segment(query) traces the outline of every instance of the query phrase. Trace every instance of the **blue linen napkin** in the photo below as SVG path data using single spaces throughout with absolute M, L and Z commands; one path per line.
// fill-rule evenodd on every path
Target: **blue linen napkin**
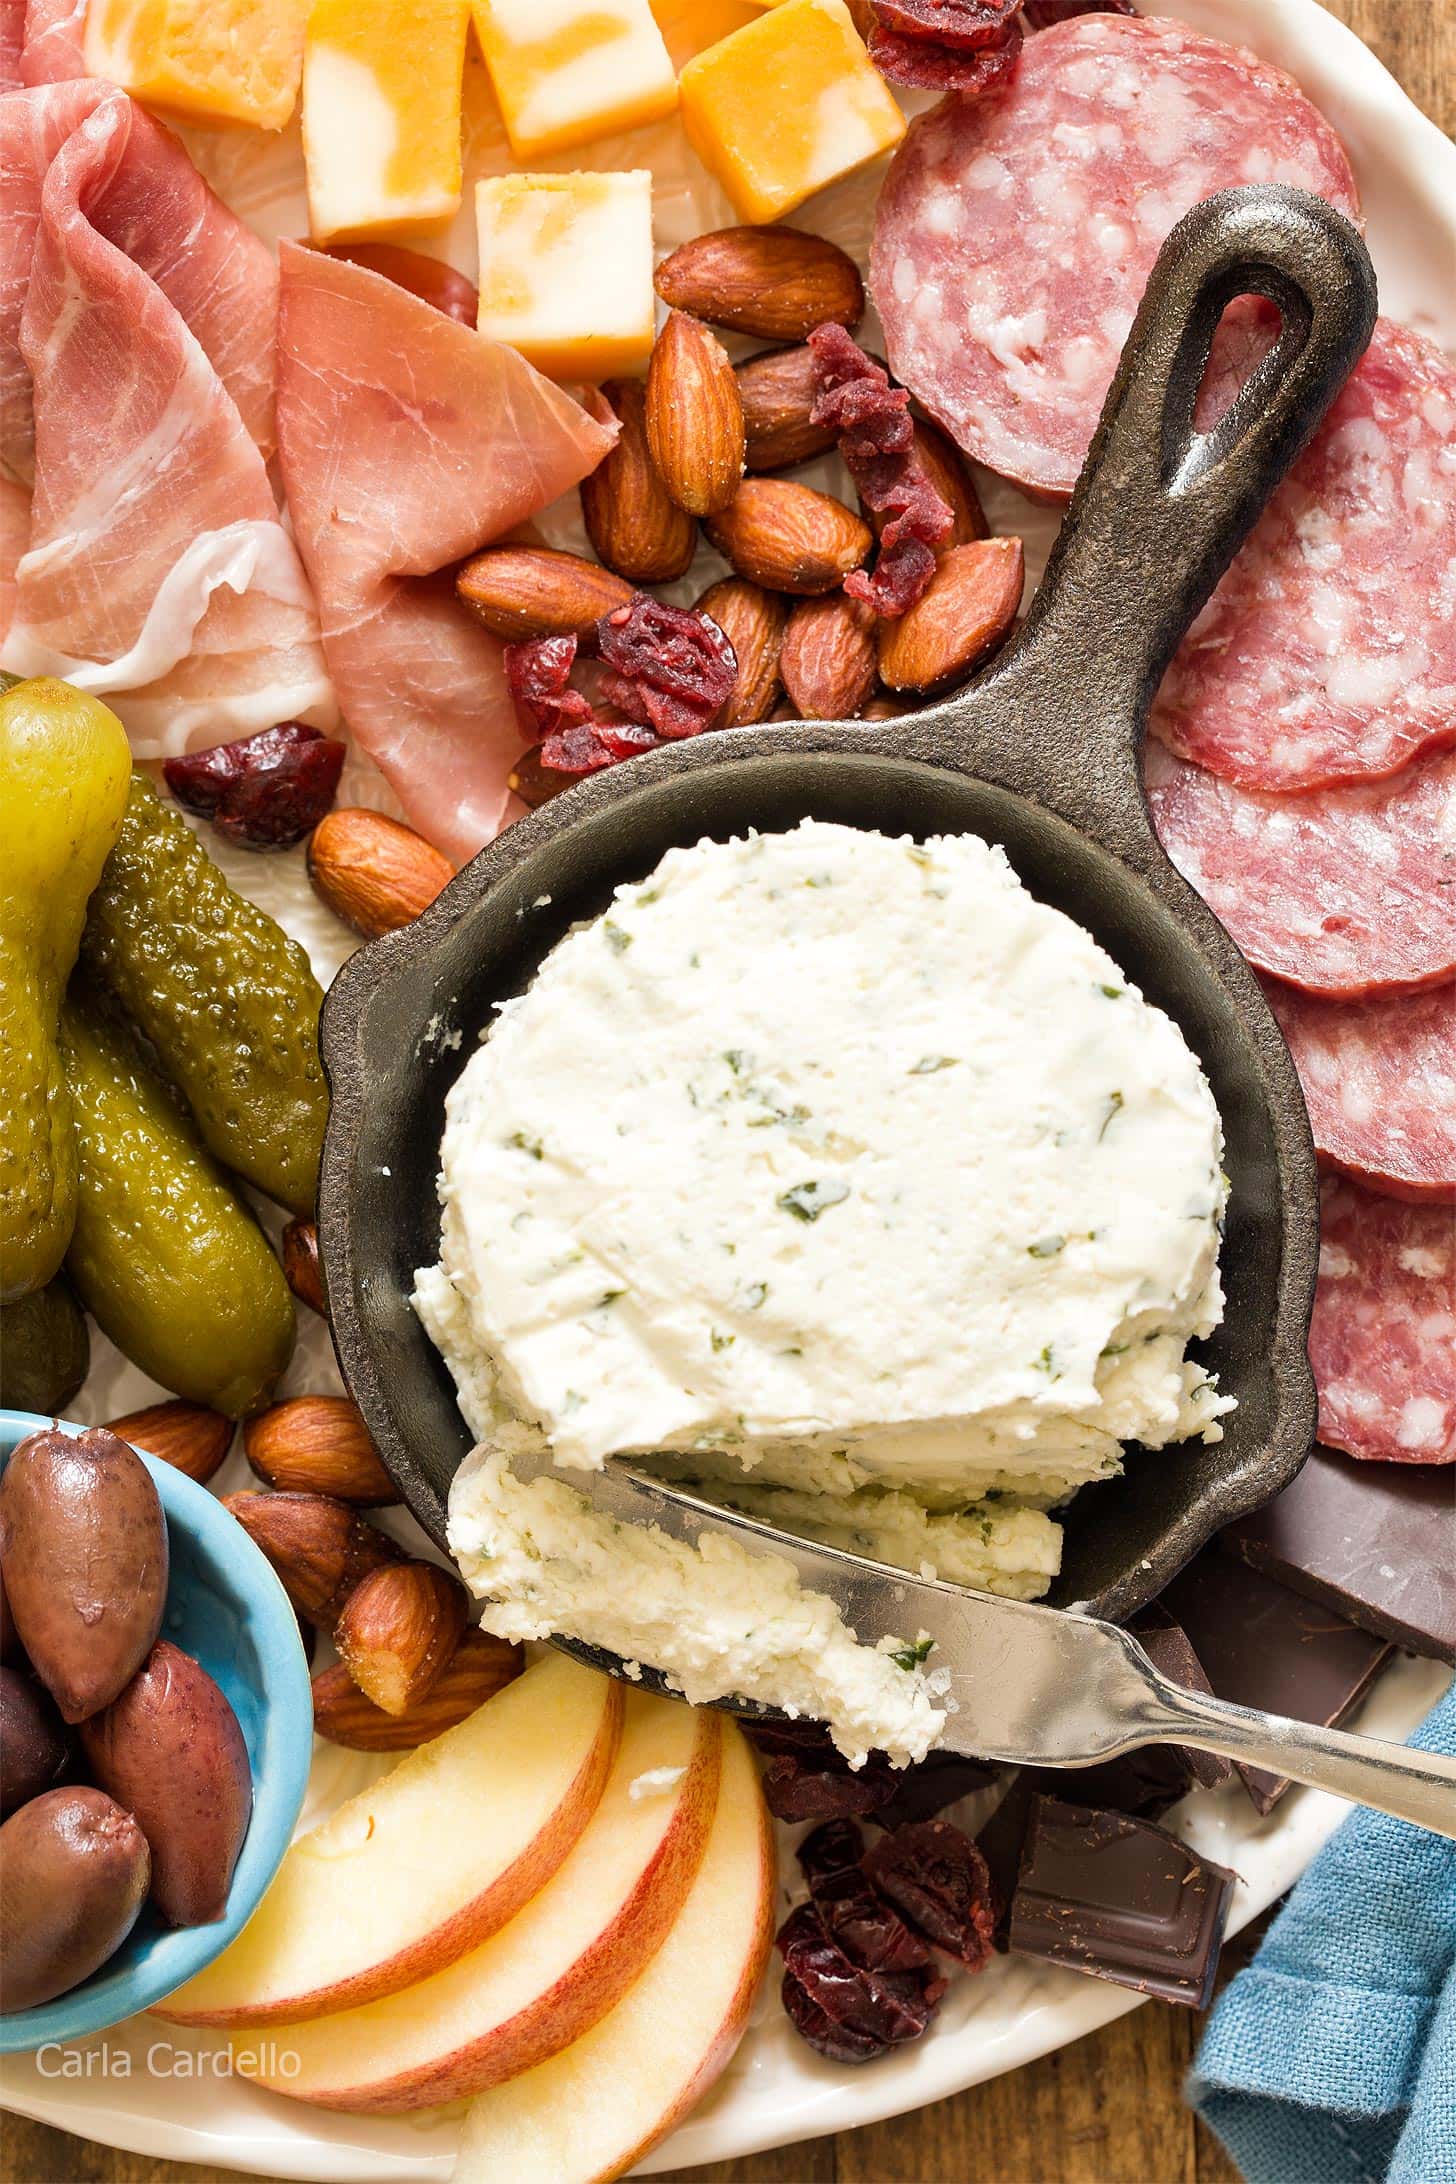
M 1234 1978 L 1213 2011 L 1185 2090 L 1192 2105 L 1218 2135 L 1249 2184 L 1456 2184 L 1456 1843 L 1362 1808 L 1345 1821 L 1301 1879 L 1250 1966 Z M 1409 1740 L 1414 1747 L 1456 1753 L 1455 1683 Z

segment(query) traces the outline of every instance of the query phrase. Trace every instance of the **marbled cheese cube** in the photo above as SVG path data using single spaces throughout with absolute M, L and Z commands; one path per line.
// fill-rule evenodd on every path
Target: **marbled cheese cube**
M 476 31 L 516 158 L 548 157 L 605 135 L 644 124 L 671 112 L 677 103 L 677 82 L 664 40 L 647 0 L 472 0 Z
M 508 175 L 480 181 L 476 195 L 479 244 L 479 330 L 513 346 L 542 371 L 558 379 L 595 380 L 644 370 L 654 339 L 651 176 L 645 169 L 630 172 Z
M 742 221 L 773 222 L 819 190 L 889 150 L 904 133 L 906 122 L 891 92 L 871 62 L 843 0 L 786 0 L 688 63 L 679 80 L 683 121 L 693 147 L 726 191 Z
M 461 192 L 461 104 L 469 0 L 314 0 L 308 23 L 303 76 L 303 133 L 312 238 L 319 243 L 405 232 L 446 220 L 458 209 Z
M 309 0 L 91 0 L 85 20 L 84 57 L 87 74 L 111 80 L 141 99 L 206 122 L 248 124 L 270 130 L 280 129 L 292 114 L 298 92 Z

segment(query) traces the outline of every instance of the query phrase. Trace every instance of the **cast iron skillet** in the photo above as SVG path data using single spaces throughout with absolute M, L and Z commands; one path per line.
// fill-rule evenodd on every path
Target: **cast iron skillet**
M 408 1303 L 414 1270 L 437 1258 L 436 1174 L 445 1096 L 497 1003 L 525 988 L 541 959 L 574 922 L 601 912 L 618 883 L 644 878 L 670 846 L 795 825 L 804 815 L 912 835 L 971 830 L 1002 844 L 1030 891 L 1081 921 L 1148 996 L 1176 1018 L 1207 1071 L 1223 1119 L 1232 1187 L 1224 1252 L 1228 1313 L 1205 1355 L 1237 1402 L 1220 1443 L 1130 1453 L 1123 1478 L 1083 1490 L 1067 1526 L 1065 1570 L 1052 1599 L 1122 1618 L 1159 1592 L 1213 1531 L 1269 1498 L 1297 1472 L 1312 1438 L 1315 1398 L 1304 1352 L 1317 1255 L 1317 1183 L 1305 1111 L 1289 1057 L 1254 979 L 1225 931 L 1168 862 L 1151 829 L 1140 786 L 1138 752 L 1150 697 L 1188 624 L 1367 345 L 1375 314 L 1375 275 L 1355 228 L 1319 198 L 1263 185 L 1224 193 L 1195 208 L 1170 236 L 1154 270 L 1048 569 L 1017 642 L 967 690 L 912 717 L 877 723 L 780 723 L 677 743 L 590 778 L 516 824 L 475 858 L 415 924 L 360 951 L 341 970 L 326 1001 L 321 1034 L 333 1101 L 323 1158 L 319 1229 L 336 1345 L 345 1378 L 410 1509 L 442 1543 L 449 1483 L 469 1444 L 449 1377 Z M 1216 322 L 1229 299 L 1253 291 L 1274 300 L 1282 315 L 1280 338 L 1211 435 L 1192 432 L 1192 409 Z

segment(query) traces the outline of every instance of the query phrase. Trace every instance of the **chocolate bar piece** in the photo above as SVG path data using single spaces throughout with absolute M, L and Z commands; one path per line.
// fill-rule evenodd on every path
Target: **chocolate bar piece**
M 1392 1649 L 1390 1642 L 1363 1630 L 1216 1548 L 1203 1553 L 1167 1587 L 1161 1602 L 1183 1627 L 1217 1695 L 1235 1703 L 1327 1726 L 1338 1724 L 1362 1697 Z M 1288 1779 L 1236 1762 L 1249 1796 L 1264 1815 L 1290 1785 Z
M 1083 1808 L 1038 1795 L 1033 1799 L 1019 1881 L 1011 1907 L 1010 1944 L 1012 1952 L 1035 1956 L 1171 2001 L 1203 2009 L 1211 1997 L 1235 1876 L 1199 1856 L 1167 1831 L 1131 1816 Z
M 1195 1786 L 1212 1787 L 1227 1779 L 1232 1770 L 1229 1761 L 1185 1747 L 1152 1744 L 1075 1771 L 1036 1769 L 1036 1787 L 1052 1798 L 1074 1800 L 1085 1807 L 1105 1808 L 1147 1818 L 1156 1818 Z M 1211 1694 L 1212 1686 L 1185 1632 L 1159 1602 L 1142 1611 L 1128 1626 L 1160 1672 L 1176 1684 Z
M 1253 1567 L 1413 1653 L 1456 1664 L 1456 1482 L 1449 1467 L 1368 1462 L 1316 1447 L 1291 1485 L 1265 1507 L 1222 1532 L 1219 1544 Z

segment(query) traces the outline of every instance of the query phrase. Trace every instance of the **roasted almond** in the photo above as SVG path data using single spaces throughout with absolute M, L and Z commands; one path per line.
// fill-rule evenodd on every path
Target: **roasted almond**
M 737 332 L 768 340 L 803 341 L 817 325 L 833 319 L 851 329 L 859 323 L 865 308 L 864 286 L 854 261 L 836 245 L 822 237 L 784 226 L 739 226 L 708 233 L 687 242 L 661 262 L 654 279 L 657 292 L 668 305 Z
M 878 677 L 874 613 L 863 604 L 838 592 L 795 602 L 782 643 L 780 667 L 785 690 L 801 718 L 813 720 L 845 720 L 857 717 L 874 688 Z
M 286 1400 L 250 1418 L 244 1426 L 244 1451 L 253 1470 L 268 1484 L 281 1490 L 325 1495 L 356 1506 L 383 1506 L 399 1502 L 400 1496 L 379 1458 L 356 1405 L 346 1397 L 312 1395 Z
M 767 717 L 780 693 L 779 655 L 789 610 L 786 601 L 743 578 L 732 576 L 709 587 L 696 602 L 697 609 L 710 617 L 724 632 L 733 647 L 737 662 L 734 689 L 717 724 L 723 728 L 757 723 Z
M 376 1571 L 354 1588 L 340 1613 L 334 1635 L 341 1659 L 356 1685 L 372 1703 L 396 1718 L 425 1696 L 457 1648 L 467 1625 L 467 1596 L 460 1580 L 434 1563 L 414 1560 Z
M 632 599 L 632 586 L 610 570 L 579 556 L 552 548 L 522 545 L 503 545 L 487 549 L 464 564 L 455 577 L 457 593 L 489 631 L 508 643 L 545 635 L 581 633 L 604 614 Z
M 841 502 L 793 481 L 766 478 L 746 478 L 730 504 L 706 524 L 709 538 L 740 575 L 767 589 L 812 596 L 833 589 L 867 558 L 873 541 L 869 527 Z
M 686 572 L 697 546 L 697 529 L 692 517 L 670 496 L 648 448 L 645 417 L 645 389 L 639 380 L 608 381 L 601 391 L 621 426 L 613 449 L 579 486 L 586 529 L 598 557 L 610 570 L 638 585 L 670 582 Z
M 943 553 L 954 547 L 987 538 L 989 528 L 973 479 L 958 448 L 939 428 L 922 419 L 913 420 L 914 448 L 924 471 L 953 511 L 953 528 L 936 551 Z M 875 522 L 877 536 L 882 524 Z
M 284 1275 L 294 1296 L 321 1317 L 327 1318 L 327 1304 L 324 1290 L 316 1224 L 311 1220 L 295 1219 L 289 1222 L 283 1232 L 281 1255 Z
M 313 1492 L 240 1492 L 222 1497 L 224 1504 L 274 1568 L 297 1612 L 331 1634 L 344 1604 L 355 1586 L 375 1570 L 405 1560 L 403 1550 L 389 1537 L 366 1522 L 351 1505 Z
M 1016 617 L 1024 583 L 1024 559 L 1021 539 L 997 537 L 955 547 L 942 558 L 928 590 L 903 618 L 880 624 L 879 663 L 881 678 L 892 690 L 937 691 L 961 679 L 1000 645 Z
M 426 1696 L 395 1717 L 375 1706 L 356 1686 L 342 1660 L 313 1675 L 314 1726 L 318 1734 L 341 1746 L 369 1752 L 392 1752 L 412 1749 L 456 1726 L 519 1674 L 524 1664 L 521 1648 L 470 1627 Z
M 719 340 L 697 320 L 677 310 L 671 311 L 653 349 L 646 382 L 645 423 L 653 463 L 673 502 L 694 517 L 708 517 L 726 506 L 736 491 L 744 469 L 744 418 L 732 364 Z
M 747 470 L 756 473 L 792 467 L 834 447 L 837 436 L 832 427 L 813 423 L 811 414 L 816 394 L 813 352 L 805 345 L 761 352 L 735 368 L 745 422 Z
M 408 924 L 430 904 L 455 874 L 450 861 L 416 832 L 393 819 L 367 808 L 347 808 L 330 812 L 313 831 L 307 850 L 307 872 L 315 891 L 336 916 L 370 939 Z
M 206 1407 L 182 1399 L 149 1406 L 109 1421 L 110 1430 L 129 1444 L 167 1462 L 201 1484 L 207 1484 L 227 1457 L 235 1429 L 235 1422 Z

